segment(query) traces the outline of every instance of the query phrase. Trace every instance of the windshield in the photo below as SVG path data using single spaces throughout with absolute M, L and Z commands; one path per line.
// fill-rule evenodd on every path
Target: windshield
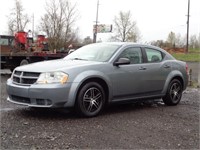
M 96 44 L 92 44 L 82 47 L 78 49 L 72 53 L 71 53 L 64 58 L 66 61 L 66 59 L 82 60 L 95 61 L 104 62 L 108 61 L 117 50 L 120 46 L 121 45 L 107 44 L 103 43 L 100 43 Z

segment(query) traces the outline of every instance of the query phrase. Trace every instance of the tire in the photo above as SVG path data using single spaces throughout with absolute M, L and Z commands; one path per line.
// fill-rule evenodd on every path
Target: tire
M 4 63 L 1 63 L 1 69 L 4 69 L 5 67 Z
M 77 97 L 76 104 L 76 109 L 79 115 L 86 117 L 93 117 L 99 114 L 102 110 L 104 106 L 105 102 L 105 92 L 100 84 L 99 84 L 95 82 L 88 82 L 90 83 L 86 83 L 80 90 Z
M 167 90 L 166 96 L 165 96 L 162 98 L 164 103 L 166 103 L 164 104 L 170 106 L 174 106 L 176 105 L 180 102 L 182 95 L 183 90 L 182 85 L 180 81 L 176 79 L 175 79 L 171 81 Z
M 26 65 L 29 64 L 29 61 L 25 59 L 24 59 L 20 62 L 20 66 Z
M 10 71 L 13 72 L 15 68 L 10 68 Z

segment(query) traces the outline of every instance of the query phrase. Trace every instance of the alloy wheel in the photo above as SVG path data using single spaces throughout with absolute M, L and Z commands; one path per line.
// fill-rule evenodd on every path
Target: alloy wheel
M 97 88 L 96 87 L 92 87 L 90 88 L 84 93 L 83 102 L 83 107 L 84 107 L 86 111 L 91 112 L 91 113 L 96 111 L 100 109 L 102 104 L 103 98 L 101 91 Z
M 170 96 L 173 102 L 175 103 L 180 100 L 181 96 L 181 85 L 180 85 L 176 82 L 174 83 L 173 83 L 170 89 Z

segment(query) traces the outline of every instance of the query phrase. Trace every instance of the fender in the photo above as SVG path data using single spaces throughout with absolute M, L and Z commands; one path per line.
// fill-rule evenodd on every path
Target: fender
M 89 79 L 94 78 L 99 78 L 105 81 L 108 87 L 109 93 L 108 100 L 110 100 L 112 96 L 112 91 L 111 89 L 112 85 L 110 79 L 103 73 L 99 71 L 91 70 L 87 71 L 85 71 L 80 74 L 76 77 L 72 83 L 72 85 L 70 89 L 68 99 L 67 106 L 73 106 L 75 105 L 76 97 L 77 93 L 78 95 L 78 91 L 83 82 Z

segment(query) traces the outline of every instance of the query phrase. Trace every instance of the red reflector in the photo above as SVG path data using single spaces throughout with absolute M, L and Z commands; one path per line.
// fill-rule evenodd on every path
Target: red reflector
M 189 73 L 189 69 L 187 63 L 186 65 L 186 71 L 188 75 Z

